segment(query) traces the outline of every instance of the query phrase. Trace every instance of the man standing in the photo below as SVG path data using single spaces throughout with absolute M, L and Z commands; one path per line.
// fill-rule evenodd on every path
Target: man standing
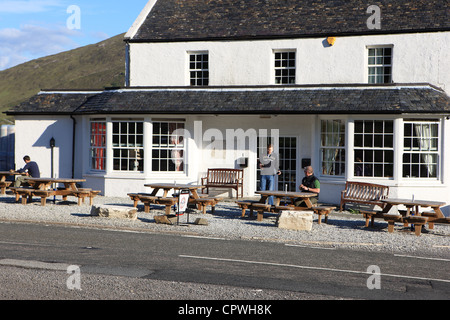
M 267 155 L 263 157 L 260 161 L 261 175 L 261 186 L 260 184 L 261 191 L 268 190 L 274 190 L 275 184 L 275 174 L 279 175 L 282 173 L 279 169 L 279 159 L 277 154 L 273 152 L 274 149 L 272 144 L 270 144 L 267 149 Z M 273 205 L 273 196 L 269 196 L 269 205 Z
M 319 194 L 320 192 L 320 182 L 317 177 L 314 176 L 313 168 L 310 166 L 308 166 L 304 168 L 305 177 L 302 179 L 302 183 L 299 187 L 299 189 L 303 192 L 311 192 Z M 294 202 L 296 207 L 302 206 L 306 206 L 303 199 L 299 198 L 297 198 Z M 317 203 L 318 201 L 318 197 L 311 197 L 310 200 L 313 205 Z
M 22 173 L 26 173 L 26 176 L 29 176 L 35 178 L 40 178 L 40 173 L 39 168 L 36 162 L 32 161 L 31 160 L 29 156 L 26 156 L 22 159 L 25 161 L 26 165 L 21 169 L 17 170 L 17 172 Z M 19 176 L 16 180 L 14 184 L 14 187 L 20 187 L 21 185 L 25 180 L 25 176 Z M 13 172 L 15 170 L 9 170 Z

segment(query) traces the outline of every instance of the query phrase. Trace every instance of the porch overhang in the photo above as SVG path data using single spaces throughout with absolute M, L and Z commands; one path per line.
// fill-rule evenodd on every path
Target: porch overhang
M 288 115 L 293 114 L 406 114 L 450 114 L 450 97 L 441 89 L 429 84 L 394 84 L 384 85 L 351 84 L 347 85 L 325 85 L 315 86 L 311 85 L 277 86 L 189 87 L 138 87 L 110 88 L 100 91 L 81 92 L 73 91 L 51 90 L 43 91 L 26 102 L 5 113 L 9 115 L 53 115 L 138 114 L 167 114 L 178 115 L 195 114 L 199 115 L 268 114 Z

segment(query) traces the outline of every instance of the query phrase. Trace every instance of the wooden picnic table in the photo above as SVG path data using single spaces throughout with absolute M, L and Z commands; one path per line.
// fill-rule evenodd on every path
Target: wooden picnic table
M 52 189 L 53 184 L 64 184 L 64 189 L 59 189 L 65 191 L 79 192 L 78 188 L 76 184 L 79 183 L 87 181 L 84 179 L 79 179 L 57 178 L 34 178 L 30 177 L 25 179 L 29 184 L 33 186 L 34 189 L 43 190 L 47 190 Z
M 26 173 L 20 173 L 16 171 L 0 171 L 0 181 L 1 195 L 4 195 L 6 191 L 6 188 L 10 186 L 13 182 L 7 181 L 6 182 L 7 177 L 18 175 L 26 175 Z
M 196 190 L 201 189 L 205 187 L 202 185 L 179 184 L 173 183 L 149 183 L 151 184 L 146 184 L 143 186 L 153 188 L 153 190 L 151 194 L 151 196 L 156 196 L 158 192 L 162 189 L 163 191 L 163 198 L 166 198 L 169 191 L 173 189 L 173 190 L 177 191 L 182 190 L 189 190 L 191 193 L 192 198 L 197 199 L 201 198 Z
M 45 206 L 46 198 L 57 195 L 62 196 L 63 200 L 66 201 L 68 196 L 73 196 L 78 198 L 78 206 L 82 203 L 86 197 L 90 197 L 90 205 L 92 205 L 94 197 L 98 195 L 101 191 L 96 191 L 89 189 L 77 187 L 77 183 L 85 182 L 85 179 L 52 178 L 37 178 L 27 177 L 25 180 L 32 188 L 12 188 L 16 195 L 16 202 L 21 195 L 22 197 L 22 204 L 25 204 L 29 202 L 33 196 L 37 196 L 41 197 L 41 204 Z M 53 186 L 58 184 L 62 184 L 65 186 L 55 189 Z
M 397 198 L 388 198 L 380 200 L 386 204 L 382 212 L 387 214 L 393 206 L 404 205 L 407 209 L 406 216 L 412 215 L 421 216 L 419 208 L 421 207 L 423 208 L 430 207 L 434 210 L 436 218 L 445 218 L 440 208 L 446 204 L 445 202 L 421 200 L 403 199 Z
M 292 200 L 291 201 L 293 204 L 295 199 L 300 198 L 304 200 L 307 206 L 308 207 L 304 209 L 311 209 L 313 206 L 310 200 L 311 197 L 317 197 L 318 195 L 317 193 L 309 192 L 299 192 L 279 191 L 258 191 L 254 192 L 261 195 L 260 203 L 265 203 L 268 197 L 273 196 L 274 198 L 274 204 L 275 206 L 279 206 L 282 199 L 288 198 Z M 298 208 L 297 206 L 296 209 Z
M 449 223 L 449 219 L 444 216 L 440 208 L 446 204 L 446 202 L 423 200 L 392 198 L 380 200 L 386 204 L 383 210 L 382 214 L 387 221 L 393 218 L 388 213 L 393 206 L 397 206 L 404 205 L 407 209 L 406 213 L 401 214 L 401 219 L 406 227 L 410 223 L 415 225 L 416 235 L 420 235 L 421 226 L 428 223 L 430 229 L 434 229 L 434 223 Z M 420 212 L 420 208 L 428 208 L 428 207 L 432 208 L 434 212 Z M 393 232 L 392 221 L 391 222 L 391 227 L 389 232 Z

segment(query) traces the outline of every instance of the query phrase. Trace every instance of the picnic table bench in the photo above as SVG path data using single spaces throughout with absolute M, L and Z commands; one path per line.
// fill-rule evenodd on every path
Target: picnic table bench
M 289 210 L 296 211 L 303 211 L 309 209 L 304 207 L 296 207 L 292 205 L 280 206 L 282 205 L 270 205 L 256 201 L 236 201 L 237 205 L 241 208 L 241 217 L 244 218 L 245 216 L 246 210 L 250 210 L 249 217 L 252 217 L 254 211 L 257 211 L 257 221 L 262 221 L 264 212 L 279 213 L 283 211 Z M 329 222 L 328 221 L 328 215 L 337 207 L 331 206 L 314 206 L 310 208 L 314 213 L 318 215 L 318 224 L 321 224 L 322 216 L 325 216 L 325 223 Z
M 26 178 L 31 187 L 18 187 L 20 188 L 13 187 L 9 189 L 15 194 L 17 203 L 22 196 L 22 204 L 31 203 L 33 195 L 41 198 L 41 205 L 45 206 L 47 198 L 53 196 L 62 196 L 63 201 L 66 201 L 68 196 L 73 196 L 77 198 L 79 207 L 84 202 L 86 198 L 90 198 L 90 205 L 93 205 L 93 198 L 98 195 L 101 191 L 88 188 L 78 188 L 75 183 L 86 181 L 83 179 L 74 179 L 52 178 Z M 58 183 L 63 183 L 65 187 L 53 189 L 51 186 Z
M 209 194 L 209 188 L 228 188 L 235 189 L 237 194 L 236 196 L 239 200 L 239 189 L 241 193 L 241 198 L 243 195 L 243 169 L 211 168 L 213 169 L 208 169 L 206 177 L 201 178 L 201 183 L 204 187 L 202 189 L 202 193 L 205 188 L 207 193 Z
M 165 207 L 165 214 L 169 216 L 171 209 L 171 207 L 177 203 L 178 199 L 177 197 L 164 197 L 154 196 L 150 194 L 146 193 L 129 193 L 128 195 L 133 201 L 133 207 L 137 207 L 139 201 L 141 201 L 144 205 L 144 212 L 149 214 L 150 210 L 150 205 L 153 204 L 160 205 L 164 205 Z
M 193 202 L 199 204 L 202 209 L 202 213 L 205 214 L 206 214 L 206 210 L 207 206 L 211 206 L 211 212 L 213 215 L 215 211 L 215 207 L 217 203 L 223 200 L 223 198 L 219 198 L 215 197 L 213 198 L 201 197 L 198 199 L 194 199 Z
M 377 205 L 384 209 L 385 204 L 382 200 L 387 198 L 389 193 L 389 187 L 387 186 L 376 184 L 360 182 L 347 181 L 346 184 L 345 189 L 341 192 L 340 211 L 344 210 L 345 203 L 360 203 L 364 204 Z

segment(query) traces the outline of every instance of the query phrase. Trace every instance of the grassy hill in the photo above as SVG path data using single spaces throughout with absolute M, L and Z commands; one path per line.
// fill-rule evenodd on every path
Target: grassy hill
M 125 79 L 125 45 L 123 41 L 124 33 L 104 41 L 69 51 L 37 59 L 0 72 L 0 124 L 10 124 L 15 120 L 6 116 L 3 112 L 30 98 L 42 89 L 99 89 L 111 86 L 123 86 Z

